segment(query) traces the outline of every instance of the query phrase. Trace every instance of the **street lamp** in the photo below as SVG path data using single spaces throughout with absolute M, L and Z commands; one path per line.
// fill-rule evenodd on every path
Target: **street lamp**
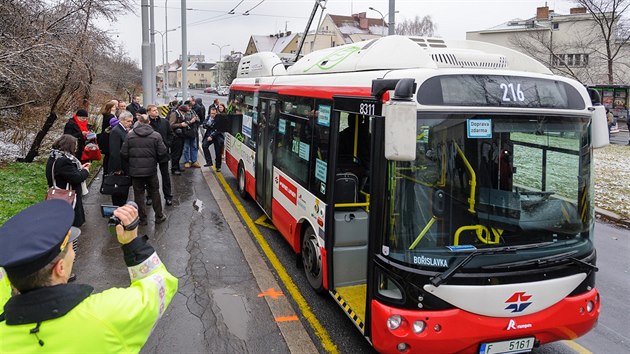
M 162 58 L 164 77 L 163 81 L 164 85 L 163 92 L 163 96 L 165 103 L 168 103 L 168 86 L 167 82 L 168 78 L 168 71 L 167 66 L 165 60 L 165 55 L 166 51 L 164 43 L 165 35 L 169 32 L 174 31 L 178 28 L 175 28 L 164 31 L 165 32 L 155 30 L 152 34 L 158 34 L 161 36 L 162 42 Z
M 385 25 L 385 17 L 386 17 L 390 14 L 388 13 L 384 15 L 378 10 L 372 7 L 368 7 L 370 8 L 368 9 L 376 12 L 381 16 L 383 25 Z M 395 13 L 395 14 L 400 12 L 397 10 L 393 12 Z M 391 24 L 388 24 L 388 28 L 390 25 Z M 389 33 L 392 34 L 394 33 Z
M 218 62 L 217 60 L 218 72 L 218 85 L 216 86 L 220 86 L 221 84 L 221 69 L 220 62 L 222 58 L 222 48 L 229 46 L 230 46 L 230 44 L 220 45 L 215 43 L 211 43 L 211 45 L 218 47 L 220 51 L 219 60 Z

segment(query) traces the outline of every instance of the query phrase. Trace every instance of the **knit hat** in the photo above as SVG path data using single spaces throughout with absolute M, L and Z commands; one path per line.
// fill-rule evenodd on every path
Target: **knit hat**
M 81 109 L 76 112 L 76 116 L 83 117 L 89 117 L 88 112 L 86 110 L 82 109 Z
M 185 112 L 189 112 L 190 108 L 185 104 L 182 105 L 177 108 L 181 111 Z
M 116 117 L 112 117 L 114 118 L 111 118 L 109 122 L 109 126 L 112 127 L 116 126 L 119 122 L 119 121 Z
M 137 112 L 137 113 L 142 114 L 147 114 L 147 110 L 143 107 L 140 107 Z

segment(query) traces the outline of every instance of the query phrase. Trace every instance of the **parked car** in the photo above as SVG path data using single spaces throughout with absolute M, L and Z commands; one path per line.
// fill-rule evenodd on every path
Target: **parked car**
M 211 93 L 218 94 L 217 89 L 213 87 L 208 87 L 204 89 L 204 93 Z
M 229 95 L 229 86 L 220 86 L 217 90 L 217 94 L 221 96 L 225 96 Z
M 183 92 L 179 91 L 175 96 L 175 99 L 178 101 L 182 101 L 182 103 L 184 99 Z

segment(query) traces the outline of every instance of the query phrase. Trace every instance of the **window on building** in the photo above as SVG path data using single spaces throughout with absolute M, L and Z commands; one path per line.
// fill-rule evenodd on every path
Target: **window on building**
M 559 23 L 552 23 L 552 29 L 554 30 L 558 30 L 559 28 Z
M 553 67 L 562 67 L 566 66 L 571 67 L 584 67 L 588 65 L 589 58 L 589 54 L 552 54 L 551 63 Z

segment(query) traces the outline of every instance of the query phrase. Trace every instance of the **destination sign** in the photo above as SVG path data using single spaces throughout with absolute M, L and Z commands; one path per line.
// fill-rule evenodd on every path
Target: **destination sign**
M 572 86 L 564 82 L 553 80 L 513 76 L 487 75 L 450 75 L 430 78 L 421 85 L 418 91 L 417 100 L 421 105 L 484 106 L 565 109 L 581 110 L 585 108 L 585 103 L 579 92 Z

